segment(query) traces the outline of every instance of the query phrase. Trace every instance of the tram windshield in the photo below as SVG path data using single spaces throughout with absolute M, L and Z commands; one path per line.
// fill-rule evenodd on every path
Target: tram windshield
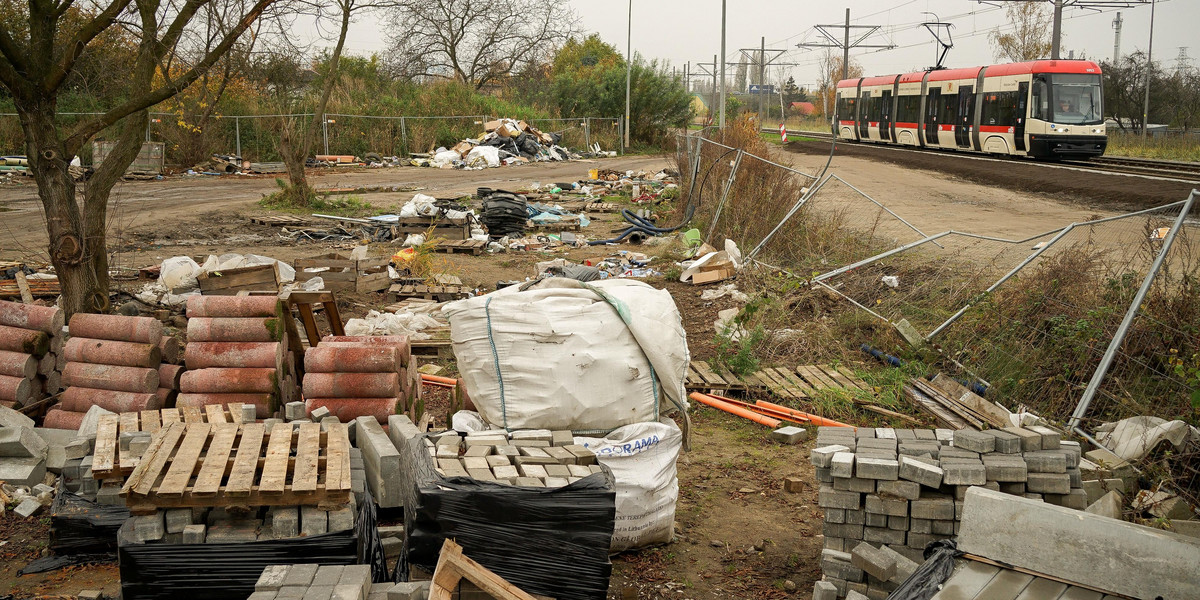
M 1051 121 L 1055 123 L 1068 124 L 1099 124 L 1103 122 L 1101 85 L 1099 75 L 1077 74 L 1056 74 L 1047 75 L 1053 89 L 1051 101 L 1052 115 Z

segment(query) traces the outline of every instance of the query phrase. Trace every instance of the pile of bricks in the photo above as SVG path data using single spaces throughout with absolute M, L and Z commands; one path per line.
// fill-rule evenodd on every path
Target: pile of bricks
M 64 338 L 63 334 L 64 314 L 59 308 L 0 301 L 0 405 L 9 408 L 23 406 L 57 393 L 61 388 L 60 372 L 65 363 L 62 353 Z
M 71 339 L 64 345 L 63 354 L 67 361 L 62 372 L 62 383 L 66 388 L 58 405 L 47 414 L 45 421 L 47 427 L 62 429 L 78 429 L 92 406 L 119 413 L 163 408 L 158 392 L 163 324 L 154 318 L 79 313 L 72 316 L 69 325 Z
M 520 487 L 562 487 L 601 471 L 594 453 L 581 445 L 576 445 L 570 431 L 530 430 L 517 430 L 507 433 L 503 430 L 487 430 L 468 433 L 464 438 L 453 430 L 425 440 L 427 450 L 436 463 L 436 471 L 444 477 L 469 477 L 476 480 L 503 483 Z
M 255 586 L 254 593 L 249 596 L 249 600 L 390 600 L 389 590 L 394 587 L 407 585 L 388 582 L 376 584 L 372 582 L 370 565 L 354 565 L 344 566 L 309 564 L 290 565 L 272 565 L 265 568 Z M 424 587 L 428 590 L 428 581 Z
M 923 559 L 922 551 L 930 542 L 953 537 L 958 531 L 966 489 L 977 486 L 1081 510 L 1088 507 L 1080 470 L 1080 445 L 1061 439 L 1061 434 L 1045 427 L 1013 428 L 981 431 L 923 430 L 823 427 L 818 430 L 816 446 L 810 455 L 820 486 L 818 503 L 825 515 L 822 567 L 825 577 L 814 589 L 814 599 L 829 600 L 855 593 L 871 598 L 886 598 Z
M 420 375 L 416 370 L 407 336 L 327 336 L 319 344 L 305 353 L 303 387 L 306 411 L 311 414 L 315 409 L 324 408 L 345 423 L 362 416 L 373 416 L 380 424 L 386 424 L 389 415 L 404 413 L 412 414 L 420 394 Z
M 188 299 L 187 310 L 188 322 L 185 361 L 188 370 L 182 374 L 176 405 L 180 407 L 201 407 L 213 404 L 241 403 L 255 405 L 258 418 L 268 418 L 283 404 L 293 401 L 297 395 L 294 354 L 287 348 L 285 319 L 291 317 L 276 296 L 195 296 Z

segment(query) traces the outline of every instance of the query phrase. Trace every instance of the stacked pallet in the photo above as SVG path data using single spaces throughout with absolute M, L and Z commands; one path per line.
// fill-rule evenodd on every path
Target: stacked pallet
M 62 359 L 64 313 L 56 307 L 49 307 L 0 301 L 0 404 L 7 407 L 22 406 L 57 393 L 61 387 L 60 378 Z
M 294 356 L 287 348 L 284 305 L 276 296 L 192 296 L 187 303 L 188 339 L 185 349 L 186 372 L 182 373 L 176 407 L 201 407 L 214 404 L 241 403 L 255 405 L 258 419 L 267 418 L 277 411 L 280 404 L 292 401 L 296 395 Z
M 362 416 L 372 416 L 382 424 L 386 424 L 389 414 L 416 412 L 420 397 L 420 375 L 416 370 L 407 336 L 325 336 L 318 346 L 307 351 L 304 360 L 305 373 L 303 384 L 306 413 L 311 414 L 313 410 L 324 407 L 344 423 Z
M 69 325 L 71 336 L 62 349 L 66 362 L 62 372 L 62 383 L 66 388 L 58 405 L 46 415 L 45 427 L 63 429 L 78 429 L 85 415 L 91 407 L 96 406 L 112 412 L 124 412 L 159 409 L 162 405 L 158 395 L 163 325 L 154 318 L 79 313 L 72 316 Z

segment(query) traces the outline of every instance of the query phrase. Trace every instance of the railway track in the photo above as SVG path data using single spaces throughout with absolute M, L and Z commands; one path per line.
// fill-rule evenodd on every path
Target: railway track
M 1021 160 L 1022 164 L 1034 165 L 1049 168 L 1067 168 L 1083 171 L 1157 178 L 1184 182 L 1200 185 L 1200 163 L 1121 157 L 1102 156 L 1086 160 L 1040 161 L 1026 160 L 1016 157 L 995 156 L 962 152 L 953 155 L 965 159 L 1002 161 Z M 943 153 L 948 153 L 940 149 L 878 144 L 860 144 L 860 146 L 899 151 Z M 833 138 L 832 133 L 797 130 L 786 130 L 789 136 L 813 138 L 825 141 Z M 761 128 L 764 133 L 778 133 L 778 128 Z

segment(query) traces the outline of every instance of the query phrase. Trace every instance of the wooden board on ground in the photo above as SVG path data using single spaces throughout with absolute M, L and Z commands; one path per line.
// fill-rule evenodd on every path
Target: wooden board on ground
M 437 252 L 452 253 L 464 253 L 474 255 L 482 255 L 487 249 L 488 242 L 482 240 L 468 239 L 462 240 L 440 241 L 432 247 Z
M 304 423 L 299 428 L 276 427 L 265 437 L 263 424 L 207 423 L 172 423 L 162 428 L 153 436 L 150 446 L 124 484 L 121 493 L 133 514 L 147 514 L 162 508 L 203 507 L 238 505 L 255 507 L 259 506 L 340 505 L 350 501 L 349 459 L 347 429 L 340 426 L 321 431 L 320 423 Z
M 466 579 L 475 585 L 488 597 L 498 600 L 537 600 L 534 596 L 530 595 L 493 572 L 463 554 L 461 546 L 450 539 L 445 539 L 432 578 L 429 600 L 450 600 L 458 589 L 461 580 Z
M 940 402 L 932 398 L 916 385 L 905 385 L 902 389 L 906 397 L 920 410 L 934 417 L 942 426 L 953 429 L 975 428 L 959 415 L 943 406 Z
M 544 232 L 559 232 L 568 231 L 577 232 L 582 230 L 581 223 L 577 220 L 572 221 L 543 223 L 536 223 L 532 221 L 527 221 L 527 229 Z
M 1010 426 L 1008 411 L 974 393 L 957 381 L 940 372 L 932 381 L 932 385 L 971 410 L 977 415 L 994 427 L 1000 428 Z
M 388 298 L 394 302 L 409 298 L 421 298 L 440 301 L 451 301 L 468 297 L 471 288 L 464 286 L 423 285 L 425 284 L 411 285 L 394 284 L 388 290 Z
M 272 226 L 290 226 L 306 224 L 310 221 L 300 217 L 289 215 L 269 215 L 265 216 L 251 216 L 249 219 L 251 223 Z
M 93 479 L 121 479 L 130 474 L 140 462 L 140 458 L 120 450 L 120 434 L 141 431 L 154 434 L 174 423 L 200 423 L 219 424 L 223 423 L 242 424 L 242 406 L 240 402 L 226 405 L 208 405 L 202 410 L 198 408 L 175 408 L 103 415 L 98 420 L 92 471 Z
M 204 272 L 197 276 L 197 281 L 202 295 L 235 295 L 240 291 L 278 291 L 280 287 L 280 276 L 277 262 L 272 264 L 243 267 L 211 272 Z

